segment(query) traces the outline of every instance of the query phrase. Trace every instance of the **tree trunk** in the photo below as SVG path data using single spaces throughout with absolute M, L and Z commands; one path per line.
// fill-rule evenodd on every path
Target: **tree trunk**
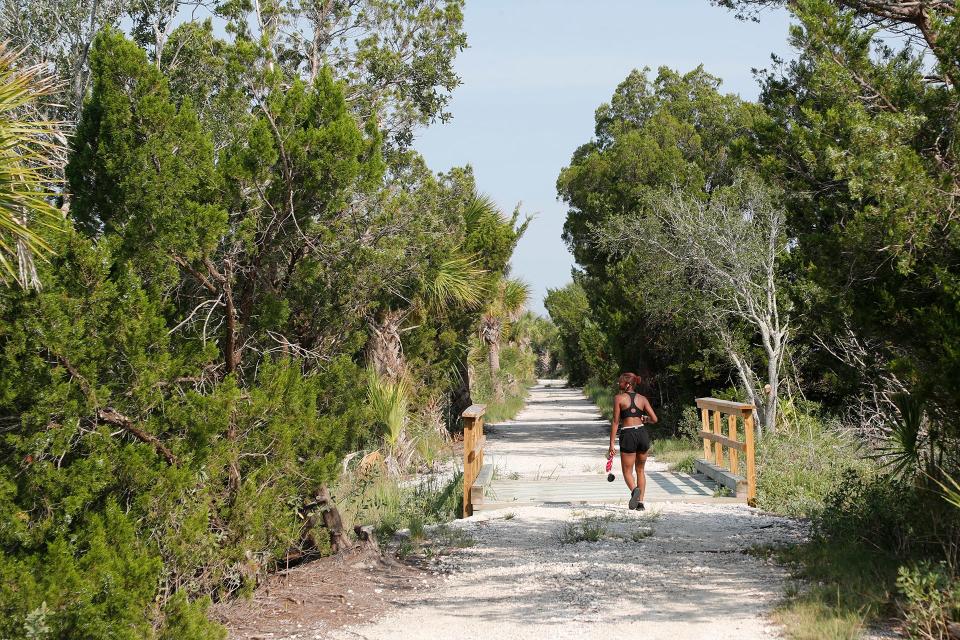
M 491 373 L 495 381 L 500 369 L 500 346 L 498 342 L 493 342 L 488 345 L 488 363 Z
M 775 430 L 778 410 L 779 372 L 782 355 L 782 344 L 777 351 L 770 355 L 768 362 L 768 379 L 769 391 L 765 393 L 764 427 L 767 432 L 771 432 Z
M 488 343 L 488 364 L 490 369 L 494 395 L 494 399 L 498 401 L 503 399 L 504 393 L 499 376 L 500 368 L 500 345 L 498 341 Z
M 461 416 L 466 409 L 473 404 L 470 389 L 470 379 L 469 368 L 465 358 L 461 358 L 456 362 L 457 376 L 459 383 L 450 393 L 450 425 L 456 425 L 459 430 L 462 430 Z
M 316 497 L 318 506 L 320 507 L 324 526 L 329 530 L 332 549 L 334 553 L 342 553 L 350 549 L 352 545 L 343 530 L 342 520 L 338 510 L 331 497 L 328 489 L 325 485 L 320 488 Z
M 404 312 L 392 310 L 386 310 L 379 315 L 376 320 L 369 323 L 371 333 L 367 349 L 367 358 L 369 363 L 378 375 L 393 381 L 398 379 L 404 372 L 405 364 L 400 336 L 400 328 L 405 317 Z

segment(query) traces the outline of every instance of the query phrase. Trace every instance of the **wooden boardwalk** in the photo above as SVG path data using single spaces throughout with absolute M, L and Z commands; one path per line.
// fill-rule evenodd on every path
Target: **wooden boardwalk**
M 477 510 L 499 509 L 514 506 L 557 503 L 590 504 L 626 504 L 629 498 L 617 458 L 614 462 L 615 481 L 608 483 L 604 466 L 610 425 L 579 389 L 562 387 L 562 381 L 541 381 L 531 392 L 524 409 L 515 420 L 487 426 L 485 462 L 493 465 L 495 470 L 492 482 L 485 490 L 484 504 L 475 506 Z M 651 457 L 647 464 L 647 484 L 645 502 L 742 502 L 743 499 L 716 497 L 717 485 L 704 475 L 673 472 Z M 655 424 L 650 430 L 656 434 Z

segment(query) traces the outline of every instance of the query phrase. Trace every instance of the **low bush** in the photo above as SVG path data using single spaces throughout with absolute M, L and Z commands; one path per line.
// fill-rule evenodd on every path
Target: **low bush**
M 855 638 L 861 628 L 886 618 L 901 617 L 911 638 L 947 640 L 949 623 L 960 615 L 960 582 L 957 575 L 960 540 L 960 510 L 947 502 L 928 478 L 918 471 L 897 477 L 876 464 L 873 452 L 805 414 L 776 433 L 762 438 L 757 458 L 763 470 L 757 490 L 762 507 L 787 514 L 811 517 L 811 542 L 778 552 L 779 558 L 794 565 L 798 576 L 810 580 L 777 613 L 790 638 Z
M 813 411 L 802 412 L 785 403 L 783 409 L 783 419 L 777 431 L 758 438 L 756 455 L 757 465 L 757 504 L 760 508 L 795 517 L 813 517 L 821 511 L 828 495 L 837 487 L 848 468 L 865 472 L 875 467 L 866 456 L 863 447 L 852 435 L 847 435 L 835 425 L 826 423 Z
M 945 562 L 935 564 L 927 561 L 915 565 L 900 567 L 897 578 L 897 585 L 903 597 L 901 605 L 902 615 L 908 631 L 912 636 L 926 640 L 948 640 L 956 635 L 951 633 L 950 624 L 960 622 L 960 578 L 951 573 Z
M 785 636 L 791 640 L 848 640 L 859 637 L 863 629 L 894 613 L 892 602 L 896 572 L 896 559 L 885 553 L 860 545 L 822 539 L 795 546 L 768 550 L 778 561 L 791 567 L 793 576 L 801 581 L 790 589 L 784 602 L 775 610 L 773 619 L 784 626 Z

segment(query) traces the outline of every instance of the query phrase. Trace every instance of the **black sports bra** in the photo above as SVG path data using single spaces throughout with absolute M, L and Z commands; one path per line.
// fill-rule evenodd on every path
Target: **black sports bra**
M 621 411 L 620 418 L 639 418 L 646 414 L 635 404 L 635 398 L 637 394 L 628 392 L 628 396 L 630 397 L 630 407 Z

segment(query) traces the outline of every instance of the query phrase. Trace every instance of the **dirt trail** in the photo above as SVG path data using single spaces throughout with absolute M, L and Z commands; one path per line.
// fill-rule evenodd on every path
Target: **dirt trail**
M 430 588 L 395 599 L 395 608 L 373 622 L 330 632 L 327 637 L 412 640 L 521 638 L 530 639 L 640 637 L 652 640 L 754 639 L 780 637 L 766 617 L 784 590 L 786 574 L 781 568 L 743 552 L 754 546 L 795 542 L 805 534 L 801 526 L 788 519 L 766 515 L 743 505 L 662 503 L 642 514 L 614 506 L 573 507 L 560 504 L 483 512 L 452 525 L 474 540 L 474 544 L 443 559 L 444 570 Z M 529 406 L 517 424 L 504 426 L 490 442 L 490 456 L 502 465 L 501 472 L 526 477 L 541 473 L 549 459 L 565 461 L 554 473 L 582 473 L 597 462 L 597 451 L 605 449 L 604 440 L 584 437 L 582 429 L 598 416 L 578 391 L 535 388 Z M 587 521 L 606 529 L 600 541 L 564 543 L 558 537 L 568 524 Z M 551 456 L 547 456 L 537 438 L 537 422 L 550 430 Z

